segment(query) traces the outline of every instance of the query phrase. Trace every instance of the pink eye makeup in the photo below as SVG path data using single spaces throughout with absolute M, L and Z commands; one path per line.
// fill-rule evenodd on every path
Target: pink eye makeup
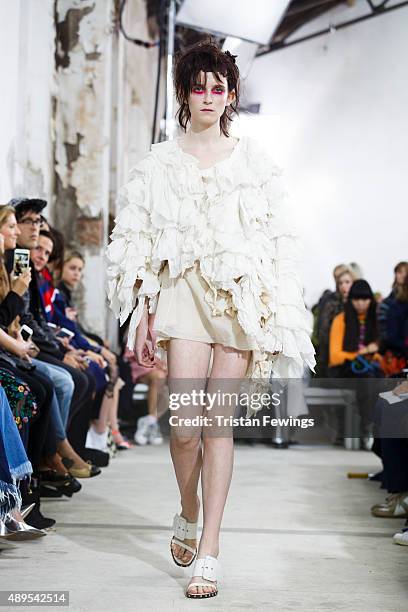
M 200 95 L 203 95 L 205 92 L 204 87 L 200 85 L 196 85 L 192 87 L 192 93 Z M 215 86 L 212 90 L 212 94 L 222 95 L 225 91 L 224 87 L 220 86 Z

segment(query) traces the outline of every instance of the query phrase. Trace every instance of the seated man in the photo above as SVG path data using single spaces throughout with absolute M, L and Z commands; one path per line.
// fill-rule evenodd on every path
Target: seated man
M 71 444 L 80 456 L 84 456 L 86 435 L 95 385 L 93 377 L 86 372 L 87 364 L 73 352 L 66 349 L 55 337 L 47 324 L 42 307 L 36 279 L 35 271 L 32 261 L 30 261 L 32 275 L 29 289 L 23 297 L 24 303 L 24 311 L 21 315 L 21 324 L 27 324 L 33 331 L 32 341 L 41 349 L 36 358 L 52 366 L 57 366 L 70 374 L 74 383 L 74 392 L 72 398 L 67 432 Z M 10 201 L 14 207 L 17 221 L 20 232 L 17 239 L 17 247 L 29 250 L 38 245 L 41 221 L 41 212 L 46 205 L 46 201 L 39 199 L 21 198 Z M 8 266 L 12 266 L 13 252 L 11 252 L 7 261 Z M 94 467 L 88 469 L 90 476 Z

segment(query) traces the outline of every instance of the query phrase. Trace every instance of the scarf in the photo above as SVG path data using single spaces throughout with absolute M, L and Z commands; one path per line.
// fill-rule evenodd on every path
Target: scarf
M 0 385 L 0 520 L 4 519 L 7 514 L 12 510 L 21 507 L 21 495 L 16 482 L 28 476 L 33 472 L 30 461 L 28 459 L 16 425 L 4 390 Z
M 37 281 L 42 303 L 45 313 L 47 321 L 52 321 L 53 316 L 54 312 L 54 302 L 56 295 L 56 289 L 54 288 L 53 281 L 52 277 L 47 267 L 44 267 L 41 271 L 37 273 Z

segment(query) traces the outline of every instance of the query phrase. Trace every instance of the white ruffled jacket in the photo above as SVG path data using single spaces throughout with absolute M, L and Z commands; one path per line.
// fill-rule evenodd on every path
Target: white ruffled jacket
M 128 347 L 133 349 L 136 330 L 141 318 L 145 296 L 148 296 L 149 312 L 155 312 L 160 288 L 160 272 L 167 259 L 171 278 L 177 277 L 199 260 L 201 271 L 210 288 L 207 299 L 216 317 L 218 290 L 229 291 L 239 324 L 255 341 L 260 350 L 253 353 L 251 378 L 285 378 L 302 377 L 305 364 L 313 369 L 315 364 L 314 349 L 310 339 L 310 325 L 303 299 L 299 268 L 301 256 L 298 236 L 284 206 L 284 193 L 281 187 L 280 171 L 262 147 L 252 138 L 242 137 L 228 158 L 205 170 L 200 169 L 196 158 L 182 150 L 176 140 L 152 145 L 151 150 L 132 170 L 130 180 L 120 191 L 118 204 L 120 209 L 107 251 L 108 261 L 108 297 L 113 311 L 122 325 L 132 311 L 128 339 Z M 136 279 L 142 279 L 140 289 L 135 288 Z

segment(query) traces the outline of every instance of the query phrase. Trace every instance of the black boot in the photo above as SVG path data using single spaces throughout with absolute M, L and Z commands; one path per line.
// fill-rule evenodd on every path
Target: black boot
M 28 524 L 39 529 L 46 529 L 51 527 L 57 522 L 53 519 L 44 517 L 40 510 L 40 480 L 38 476 L 32 476 L 30 486 L 26 480 L 21 481 L 20 487 L 22 498 L 22 505 L 27 506 L 33 503 L 35 504 L 28 517 Z
M 85 461 L 89 461 L 96 466 L 100 467 L 104 467 L 108 466 L 110 457 L 108 453 L 95 449 L 91 449 L 85 448 L 81 455 L 81 456 Z

